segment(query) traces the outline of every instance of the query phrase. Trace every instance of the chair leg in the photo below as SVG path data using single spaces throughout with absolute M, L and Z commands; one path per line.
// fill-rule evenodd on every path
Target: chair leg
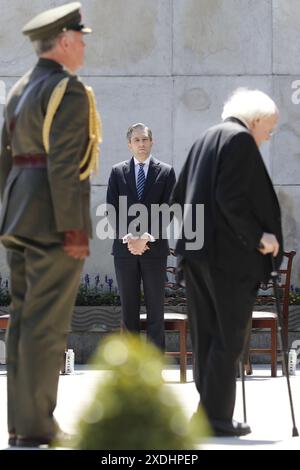
M 252 375 L 253 373 L 252 365 L 250 356 L 249 354 L 244 364 L 244 368 L 246 375 Z
M 187 325 L 186 321 L 182 321 L 180 325 L 179 333 L 180 359 L 180 382 L 182 383 L 186 383 L 187 360 Z
M 274 324 L 272 324 L 271 331 L 271 348 L 272 352 L 271 355 L 271 376 L 276 378 L 277 374 L 277 322 L 274 322 Z

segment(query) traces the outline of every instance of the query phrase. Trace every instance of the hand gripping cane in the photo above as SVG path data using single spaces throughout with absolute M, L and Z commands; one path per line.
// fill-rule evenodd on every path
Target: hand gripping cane
M 287 382 L 288 392 L 293 426 L 292 435 L 294 437 L 299 435 L 296 425 L 294 411 L 291 389 L 290 382 L 288 366 L 288 353 L 287 346 L 284 335 L 283 330 L 283 321 L 279 299 L 278 286 L 278 273 L 276 269 L 275 262 L 273 254 L 270 254 L 271 258 L 272 268 L 271 276 L 273 284 L 275 300 L 277 313 L 278 317 L 280 334 L 278 336 L 279 343 L 279 347 L 282 352 L 282 361 L 283 373 L 285 374 Z

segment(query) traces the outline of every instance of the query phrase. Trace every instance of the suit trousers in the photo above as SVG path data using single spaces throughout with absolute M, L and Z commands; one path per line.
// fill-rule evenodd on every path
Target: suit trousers
M 4 240 L 3 244 L 8 248 L 8 261 L 11 272 L 11 290 L 10 321 L 7 333 L 7 379 L 8 401 L 8 429 L 10 433 L 16 433 L 19 437 L 29 438 L 54 437 L 57 431 L 57 425 L 53 417 L 56 401 L 59 375 L 75 300 L 80 279 L 80 275 L 83 265 L 83 261 L 73 259 L 64 252 L 61 243 L 45 243 L 19 238 L 12 243 Z
M 186 282 L 188 312 L 194 358 L 194 377 L 196 386 L 200 396 L 200 404 L 206 412 L 209 419 L 228 422 L 232 420 L 235 404 L 237 363 L 243 351 L 245 341 L 259 283 L 249 277 L 241 278 L 233 278 L 223 271 L 210 266 L 207 260 L 199 260 L 184 259 L 183 266 Z
M 116 276 L 121 300 L 123 325 L 125 329 L 133 333 L 140 333 L 140 323 L 141 285 L 141 279 L 143 282 L 143 287 L 147 316 L 147 336 L 155 345 L 164 350 L 165 341 L 164 334 L 164 306 L 167 257 L 158 258 L 154 258 L 142 255 L 138 256 L 133 256 L 121 258 L 115 257 L 114 260 Z

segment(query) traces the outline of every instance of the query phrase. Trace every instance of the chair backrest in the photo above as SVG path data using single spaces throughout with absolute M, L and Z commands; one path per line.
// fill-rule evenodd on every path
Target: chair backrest
M 180 286 L 177 282 L 176 277 L 176 266 L 167 266 L 166 271 L 165 295 L 165 305 L 173 305 L 182 306 L 186 305 L 186 297 L 184 288 Z M 175 254 L 174 249 L 170 248 L 170 254 L 176 258 Z
M 289 298 L 291 278 L 292 265 L 293 259 L 296 254 L 297 253 L 293 250 L 289 252 L 284 252 L 284 257 L 288 258 L 287 259 L 286 266 L 285 268 L 281 268 L 279 271 L 280 276 L 285 276 L 285 279 L 282 283 L 281 278 L 279 284 L 280 286 L 283 290 L 283 304 L 282 311 L 284 320 L 288 321 L 289 307 Z
M 292 251 L 288 252 L 284 252 L 283 264 L 278 271 L 279 275 L 278 284 L 278 289 L 280 296 L 280 301 L 282 308 L 283 325 L 285 334 L 287 336 L 288 328 L 289 302 L 289 298 L 291 278 L 292 267 L 293 259 L 296 253 L 293 249 Z M 261 284 L 260 290 L 266 292 L 266 294 L 259 294 L 257 297 L 257 305 L 275 305 L 275 300 L 273 292 L 273 285 L 271 281 L 266 284 Z

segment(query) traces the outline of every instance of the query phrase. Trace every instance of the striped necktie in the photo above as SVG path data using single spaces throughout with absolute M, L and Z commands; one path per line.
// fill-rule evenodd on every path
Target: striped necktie
M 139 163 L 139 169 L 137 179 L 137 192 L 138 198 L 140 201 L 143 195 L 145 184 L 145 177 L 144 168 L 144 163 Z

